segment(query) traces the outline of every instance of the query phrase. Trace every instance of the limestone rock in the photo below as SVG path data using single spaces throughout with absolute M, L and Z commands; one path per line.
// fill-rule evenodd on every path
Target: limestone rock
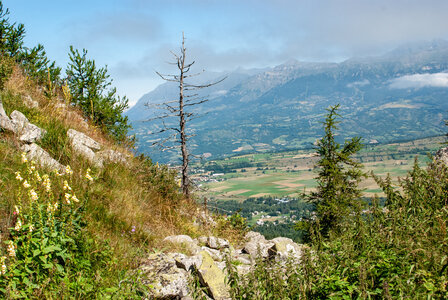
M 83 133 L 80 132 L 73 129 L 70 129 L 66 132 L 73 150 L 85 158 L 98 167 L 102 167 L 102 160 L 95 156 L 95 150 L 97 151 L 101 149 L 101 145 L 97 142 Z
M 0 128 L 4 129 L 11 132 L 16 133 L 16 130 L 14 125 L 10 119 L 6 116 L 0 115 Z
M 167 237 L 162 241 L 171 243 L 177 245 L 181 247 L 184 247 L 189 251 L 195 254 L 198 252 L 199 248 L 196 242 L 190 237 L 186 235 L 175 235 L 173 236 L 169 236 Z
M 11 117 L 11 121 L 15 129 L 14 132 L 19 135 L 19 140 L 28 143 L 32 143 L 41 139 L 46 133 L 46 131 L 29 122 L 25 115 L 18 111 L 13 111 L 10 116 Z
M 53 170 L 57 170 L 62 172 L 65 169 L 64 166 L 54 159 L 44 150 L 41 147 L 34 143 L 30 144 L 24 144 L 21 148 L 21 150 L 25 152 L 28 159 L 36 161 L 37 163 L 43 167 Z
M 204 246 L 202 247 L 201 248 L 201 252 L 205 251 L 206 252 L 212 257 L 214 261 L 222 261 L 225 255 L 218 250 L 216 249 L 212 249 Z
M 1 99 L 0 100 L 0 128 L 11 132 L 16 133 L 16 129 L 14 125 L 7 115 L 3 107 L 3 105 Z
M 173 256 L 176 262 L 177 267 L 181 268 L 187 271 L 191 271 L 193 269 L 197 269 L 201 266 L 202 262 L 203 259 L 201 255 L 187 256 L 185 254 L 179 253 L 174 253 Z
M 448 147 L 444 147 L 446 148 L 439 149 L 436 153 L 433 160 L 438 161 L 448 166 Z
M 243 253 L 246 253 L 250 255 L 253 260 L 259 255 L 263 258 L 269 257 L 272 252 L 272 248 L 275 246 L 275 242 L 267 241 L 264 236 L 257 232 L 251 232 L 246 233 L 245 239 L 247 240 L 243 248 Z
M 158 253 L 156 254 L 151 254 L 139 268 L 144 276 L 143 283 L 153 287 L 150 292 L 150 299 L 180 299 L 189 295 L 189 275 L 187 271 L 177 268 L 175 260 L 171 257 L 162 253 Z
M 214 249 L 218 249 L 229 248 L 230 246 L 229 242 L 227 240 L 220 238 L 219 238 L 212 236 L 202 236 L 198 238 L 199 243 L 200 243 L 207 246 L 208 247 Z
M 217 266 L 210 255 L 206 251 L 202 251 L 199 253 L 203 256 L 203 261 L 201 265 L 198 270 L 199 277 L 200 281 L 208 290 L 209 295 L 214 299 L 217 300 L 231 299 L 229 289 L 225 282 L 225 275 L 223 271 Z
M 93 150 L 99 150 L 101 149 L 101 145 L 97 142 L 88 136 L 81 132 L 77 131 L 73 129 L 69 129 L 67 132 L 68 137 L 72 140 L 76 140 L 77 143 L 89 148 Z
M 278 237 L 271 240 L 269 240 L 275 244 L 275 246 L 274 247 L 270 249 L 272 255 L 277 255 L 275 256 L 281 259 L 285 259 L 289 257 L 292 257 L 296 259 L 300 259 L 301 258 L 302 250 L 300 246 L 291 239 L 283 237 Z
M 1 98 L 0 99 L 0 116 L 7 117 L 8 117 L 4 109 Z

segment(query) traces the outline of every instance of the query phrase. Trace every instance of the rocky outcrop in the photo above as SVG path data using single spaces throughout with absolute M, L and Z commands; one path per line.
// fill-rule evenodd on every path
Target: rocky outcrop
M 126 156 L 119 152 L 114 150 L 109 149 L 100 151 L 102 148 L 101 144 L 91 138 L 83 133 L 70 128 L 67 132 L 70 144 L 73 150 L 85 158 L 94 165 L 98 167 L 102 167 L 106 162 L 118 163 L 122 163 L 127 164 Z
M 32 143 L 37 141 L 41 139 L 46 133 L 46 131 L 33 124 L 29 122 L 25 115 L 18 111 L 13 111 L 9 118 L 4 110 L 4 109 L 0 101 L 0 127 L 5 130 L 9 131 L 17 135 L 20 141 L 28 143 Z
M 433 160 L 438 161 L 448 166 L 448 147 L 444 147 L 446 148 L 439 149 L 436 153 Z
M 101 149 L 101 145 L 97 142 L 83 133 L 70 128 L 67 132 L 68 139 L 73 150 L 85 158 L 93 164 L 99 167 L 103 166 L 102 165 L 102 161 L 96 157 L 95 152 Z
M 35 161 L 40 165 L 49 169 L 53 170 L 57 170 L 63 172 L 65 168 L 64 166 L 54 159 L 44 150 L 41 147 L 34 143 L 30 144 L 26 144 L 22 145 L 21 150 L 26 153 L 26 155 L 29 160 L 33 160 Z
M 152 287 L 150 291 L 150 299 L 181 299 L 187 297 L 189 293 L 189 275 L 186 270 L 177 267 L 176 262 L 170 254 L 158 253 L 156 254 L 151 254 L 143 264 L 139 268 L 144 278 L 143 283 Z
M 11 132 L 15 132 L 15 128 L 13 124 L 7 115 L 3 107 L 3 105 L 0 98 L 0 128 Z
M 243 247 L 242 252 L 250 255 L 253 260 L 258 256 L 261 256 L 262 258 L 266 258 L 270 256 L 270 253 L 274 253 L 274 249 L 275 243 L 266 240 L 264 236 L 257 232 L 253 232 L 251 231 L 246 234 L 245 238 L 247 241 Z
M 24 114 L 18 111 L 13 111 L 10 116 L 12 123 L 14 127 L 14 131 L 19 137 L 20 141 L 28 143 L 32 143 L 40 140 L 46 133 L 46 131 L 33 124 L 31 124 Z
M 145 282 L 153 282 L 154 289 L 149 299 L 189 299 L 189 293 L 185 294 L 186 289 L 178 288 L 183 281 L 185 273 L 190 281 L 195 281 L 192 277 L 196 276 L 201 286 L 207 293 L 204 297 L 214 299 L 230 299 L 229 288 L 226 284 L 226 259 L 235 262 L 237 272 L 241 275 L 246 274 L 253 268 L 257 261 L 257 253 L 265 259 L 275 259 L 281 265 L 290 259 L 300 262 L 302 247 L 288 238 L 281 237 L 270 240 L 266 240 L 260 233 L 250 232 L 246 234 L 244 246 L 239 249 L 234 249 L 227 240 L 211 236 L 204 236 L 194 239 L 186 235 L 169 236 L 164 239 L 165 242 L 174 245 L 176 249 L 184 249 L 189 255 L 182 253 L 171 253 L 163 254 L 159 253 L 156 260 L 152 254 L 141 268 L 148 270 L 148 265 L 155 261 L 154 269 L 151 273 L 143 272 L 149 276 L 153 276 L 152 280 L 148 277 Z M 174 268 L 182 270 L 178 273 Z M 171 278 L 173 283 L 167 282 Z
M 230 299 L 230 290 L 226 283 L 226 278 L 225 274 L 216 264 L 212 257 L 205 251 L 201 251 L 200 254 L 202 256 L 203 260 L 197 271 L 198 271 L 199 278 L 202 285 L 207 288 L 208 294 L 212 299 L 219 300 Z

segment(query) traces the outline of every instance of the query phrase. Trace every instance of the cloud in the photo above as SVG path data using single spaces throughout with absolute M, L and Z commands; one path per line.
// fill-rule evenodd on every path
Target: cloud
M 442 73 L 424 74 L 419 74 L 407 75 L 393 79 L 390 83 L 389 87 L 393 89 L 404 89 L 415 88 L 417 89 L 427 87 L 439 87 L 443 88 L 448 87 L 448 73 L 440 72 Z

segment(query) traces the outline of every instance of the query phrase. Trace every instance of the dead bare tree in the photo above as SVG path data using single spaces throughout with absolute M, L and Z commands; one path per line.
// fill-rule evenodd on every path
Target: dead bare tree
M 178 83 L 179 93 L 178 99 L 161 103 L 148 105 L 165 111 L 162 114 L 148 120 L 149 121 L 160 120 L 162 124 L 161 129 L 153 133 L 156 134 L 162 134 L 166 132 L 171 132 L 171 134 L 152 144 L 157 145 L 163 150 L 167 150 L 176 147 L 180 147 L 182 164 L 181 173 L 181 186 L 183 194 L 186 198 L 190 199 L 192 182 L 191 183 L 189 172 L 189 164 L 191 155 L 188 150 L 188 140 L 195 135 L 188 132 L 187 124 L 193 119 L 198 117 L 198 114 L 193 111 L 192 107 L 202 104 L 210 100 L 206 97 L 200 96 L 197 91 L 217 84 L 223 81 L 226 77 L 214 82 L 203 84 L 191 84 L 188 79 L 200 75 L 201 73 L 190 74 L 191 67 L 194 65 L 195 61 L 188 63 L 186 57 L 185 38 L 182 33 L 182 44 L 179 55 L 171 51 L 175 61 L 170 63 L 176 66 L 179 74 L 163 74 L 155 72 L 165 81 Z M 174 125 L 165 121 L 171 118 L 176 118 L 178 121 L 178 125 Z M 169 141 L 173 141 L 179 145 L 171 147 L 165 145 Z

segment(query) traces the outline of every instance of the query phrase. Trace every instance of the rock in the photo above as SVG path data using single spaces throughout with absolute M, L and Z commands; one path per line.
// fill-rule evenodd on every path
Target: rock
M 15 126 L 8 116 L 7 115 L 3 107 L 3 105 L 1 99 L 0 100 L 0 128 L 15 133 L 17 133 Z
M 13 111 L 10 116 L 11 117 L 11 121 L 15 129 L 15 133 L 19 136 L 19 140 L 24 142 L 31 143 L 35 142 L 41 139 L 46 133 L 46 131 L 29 122 L 25 115 L 18 111 Z
M 127 164 L 127 160 L 125 155 L 117 151 L 108 149 L 110 150 L 104 150 L 96 153 L 97 158 L 104 162 L 106 161 L 109 162 L 116 163 L 120 163 Z
M 0 99 L 0 116 L 7 117 L 8 117 L 4 109 L 1 98 Z
M 231 299 L 229 289 L 225 282 L 226 278 L 224 273 L 215 263 L 210 255 L 206 251 L 202 251 L 199 253 L 203 256 L 203 261 L 201 265 L 197 271 L 198 271 L 200 281 L 207 289 L 209 294 L 213 299 L 218 300 Z
M 76 144 L 80 144 L 93 150 L 99 150 L 101 149 L 101 145 L 97 142 L 88 136 L 81 132 L 77 131 L 73 129 L 69 129 L 67 132 L 68 137 L 72 140 L 76 140 Z
M 4 129 L 11 132 L 16 133 L 16 130 L 14 125 L 10 119 L 6 116 L 0 115 L 0 128 Z
M 150 299 L 180 299 L 189 295 L 189 275 L 187 271 L 177 268 L 175 260 L 171 257 L 162 253 L 155 254 L 151 254 L 144 263 L 138 267 L 146 278 L 141 281 L 144 283 L 153 287 L 150 291 Z
M 210 248 L 214 249 L 218 249 L 228 248 L 230 247 L 230 243 L 226 240 L 221 238 L 219 238 L 212 236 L 202 236 L 198 238 L 198 242 Z
M 98 151 L 101 149 L 101 145 L 97 142 L 83 133 L 77 131 L 73 129 L 70 129 L 66 132 L 73 150 L 85 158 L 98 167 L 102 167 L 102 160 L 96 157 L 94 150 Z
M 187 256 L 185 254 L 179 253 L 173 253 L 173 258 L 175 259 L 177 267 L 181 268 L 187 271 L 191 271 L 193 269 L 198 269 L 202 263 L 202 259 L 203 259 L 201 255 Z
M 444 147 L 446 148 L 439 149 L 436 153 L 433 160 L 438 161 L 448 166 L 448 147 Z
M 250 265 L 252 263 L 251 260 L 251 256 L 248 254 L 240 253 L 242 254 L 235 255 L 231 258 L 241 263 L 246 265 Z
M 289 257 L 295 258 L 296 259 L 300 259 L 302 254 L 302 250 L 300 246 L 291 239 L 283 237 L 278 237 L 271 240 L 269 240 L 275 244 L 275 246 L 274 247 L 269 249 L 271 255 L 277 255 L 275 256 L 281 259 L 286 259 Z
M 66 170 L 64 166 L 54 159 L 44 150 L 41 147 L 34 143 L 30 144 L 24 144 L 21 148 L 21 150 L 25 152 L 28 159 L 36 161 L 37 163 L 43 167 L 53 170 L 57 170 L 63 172 L 63 170 Z
M 37 101 L 33 100 L 31 96 L 29 95 L 22 97 L 24 103 L 27 107 L 32 108 L 37 108 L 39 107 L 39 103 Z
M 257 232 L 253 232 L 251 231 L 246 234 L 245 238 L 247 241 L 242 249 L 243 253 L 246 253 L 250 255 L 253 260 L 260 255 L 263 259 L 269 257 L 272 252 L 272 248 L 276 245 L 272 242 L 266 240 L 264 236 Z
M 214 259 L 212 260 L 218 261 L 222 261 L 224 256 L 219 250 L 215 249 L 212 249 L 204 246 L 200 248 L 202 249 L 200 250 L 205 251 Z
M 181 247 L 184 247 L 189 251 L 194 254 L 198 253 L 199 248 L 196 242 L 190 237 L 186 235 L 176 235 L 174 236 L 170 236 L 166 237 L 163 241 L 165 242 L 169 242 L 173 244 L 177 245 Z

